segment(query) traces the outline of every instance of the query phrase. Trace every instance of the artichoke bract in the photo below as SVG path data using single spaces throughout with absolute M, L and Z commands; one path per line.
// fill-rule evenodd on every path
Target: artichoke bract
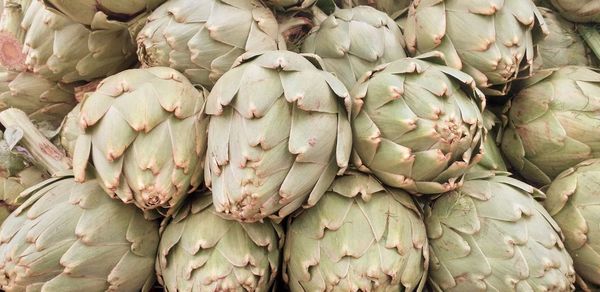
M 571 21 L 576 22 L 600 22 L 600 1 L 596 0 L 549 0 L 556 9 L 566 18 Z
M 526 179 L 540 185 L 547 185 L 561 172 L 585 160 L 600 157 L 600 73 L 590 68 L 577 66 L 569 66 L 558 69 L 551 69 L 540 71 L 534 76 L 522 82 L 518 87 L 518 92 L 505 110 L 506 125 L 502 139 L 501 150 L 514 169 Z
M 428 260 L 428 249 L 425 226 L 419 211 L 409 195 L 401 190 L 385 187 L 371 176 L 353 171 L 337 178 L 321 200 L 313 207 L 292 218 L 288 229 L 284 253 L 284 270 L 286 279 L 292 292 L 304 291 L 421 291 L 426 279 Z
M 405 33 L 409 54 L 421 54 L 435 50 L 444 53 L 448 66 L 465 71 L 475 79 L 478 87 L 487 95 L 494 96 L 505 95 L 510 88 L 510 82 L 521 76 L 531 76 L 536 43 L 548 34 L 547 27 L 540 13 L 531 0 L 487 0 L 483 1 L 449 0 L 416 0 L 411 3 Z
M 158 212 L 173 207 L 180 203 L 188 192 L 196 188 L 201 184 L 203 171 L 202 165 L 206 148 L 206 129 L 208 121 L 203 112 L 207 90 L 199 91 L 180 73 L 171 68 L 155 67 L 151 68 L 127 70 L 102 80 L 95 92 L 89 95 L 82 101 L 79 122 L 85 133 L 77 138 L 73 158 L 73 167 L 77 181 L 84 181 L 87 162 L 92 162 L 103 187 L 110 195 L 115 196 L 127 203 L 134 203 L 143 210 L 160 208 Z
M 583 162 L 574 167 L 567 170 L 559 175 L 552 183 L 546 191 L 547 199 L 542 203 L 561 228 L 565 236 L 565 246 L 572 256 L 576 272 L 585 280 L 600 286 L 600 249 L 597 242 L 600 235 L 600 225 L 597 224 L 600 205 L 600 166 L 600 160 L 592 159 Z
M 81 112 L 81 105 L 79 102 L 67 115 L 64 119 L 60 129 L 60 144 L 65 151 L 68 156 L 72 158 L 74 156 L 75 150 L 76 141 L 80 135 L 84 134 L 84 132 L 81 128 L 79 122 L 79 116 Z
M 458 187 L 466 170 L 481 158 L 481 148 L 485 134 L 482 113 L 485 103 L 485 97 L 476 87 L 473 78 L 458 70 L 433 62 L 440 62 L 439 55 L 430 54 L 415 58 L 406 58 L 378 67 L 366 75 L 356 84 L 351 93 L 354 100 L 351 120 L 354 140 L 353 159 L 355 165 L 362 171 L 372 173 L 387 185 L 404 189 L 414 194 L 439 194 Z
M 231 218 L 242 221 L 257 221 L 269 216 L 275 219 L 281 219 L 303 205 L 310 206 L 314 205 L 330 185 L 337 173 L 341 174 L 348 164 L 351 148 L 351 132 L 347 110 L 350 106 L 350 97 L 344 85 L 329 72 L 323 71 L 317 56 L 301 55 L 287 51 L 268 51 L 268 52 L 244 54 L 236 63 L 216 84 L 207 99 L 206 112 L 210 117 L 205 174 L 205 182 L 212 190 L 216 210 Z
M 543 207 L 534 197 L 544 197 L 542 192 L 524 183 L 499 173 L 495 175 L 481 171 L 478 175 L 472 174 L 471 180 L 467 180 L 461 188 L 443 195 L 428 209 L 425 221 L 430 247 L 430 281 L 435 289 L 441 291 L 570 291 L 574 289 L 575 273 L 572 260 L 563 244 L 559 227 Z
M 237 57 L 248 51 L 278 50 L 279 34 L 277 21 L 272 12 L 257 0 L 210 0 L 206 1 L 188 0 L 171 0 L 161 6 L 149 16 L 148 21 L 136 38 L 139 46 L 138 53 L 140 62 L 149 66 L 167 66 L 175 69 L 185 74 L 191 81 L 209 88 L 231 67 Z
M 278 10 L 288 11 L 299 10 L 304 10 L 309 8 L 317 2 L 319 0 L 264 0 L 265 3 L 271 7 L 273 7 Z
M 406 57 L 404 38 L 397 24 L 386 14 L 368 6 L 359 6 L 348 9 L 339 9 L 318 24 L 306 38 L 303 44 L 301 51 L 305 53 L 313 53 L 319 55 L 325 64 L 325 69 L 333 73 L 350 89 L 362 75 L 377 65 L 390 62 Z
M 267 220 L 261 223 L 243 223 L 222 218 L 212 205 L 212 200 L 209 193 L 195 196 L 171 218 L 162 233 L 156 267 L 159 282 L 169 291 L 268 291 L 277 276 L 283 239 L 283 232 L 279 226 Z
M 155 279 L 153 268 L 159 239 L 157 222 L 146 221 L 141 211 L 134 207 L 109 198 L 94 179 L 82 184 L 77 183 L 71 178 L 58 178 L 45 181 L 29 189 L 23 204 L 4 221 L 0 230 L 0 287 L 4 291 L 127 291 L 148 291 Z
M 484 126 L 487 131 L 486 139 L 482 145 L 483 155 L 479 162 L 469 170 L 470 172 L 486 170 L 493 171 L 507 171 L 507 167 L 497 143 L 497 137 L 501 123 L 497 116 L 489 110 L 485 110 L 483 114 L 484 122 Z
M 402 11 L 408 8 L 410 4 L 410 0 L 337 0 L 335 1 L 340 2 L 340 6 L 346 8 L 363 5 L 368 5 L 373 7 L 388 14 L 388 15 L 393 16 L 398 12 Z
M 62 14 L 74 21 L 85 25 L 89 25 L 99 18 L 103 18 L 123 22 L 127 22 L 132 20 L 141 15 L 144 15 L 167 0 L 129 0 L 125 1 L 121 0 L 42 0 L 46 7 L 56 13 Z

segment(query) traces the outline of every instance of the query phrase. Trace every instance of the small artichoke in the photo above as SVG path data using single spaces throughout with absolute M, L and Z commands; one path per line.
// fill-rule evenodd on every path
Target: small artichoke
M 321 200 L 313 207 L 292 218 L 288 229 L 284 253 L 284 266 L 285 278 L 289 284 L 292 292 L 304 291 L 421 291 L 426 279 L 428 260 L 428 249 L 425 226 L 419 211 L 409 195 L 401 190 L 385 187 L 371 176 L 355 172 L 349 172 L 345 175 L 337 178 Z
M 85 181 L 85 171 L 88 161 L 92 162 L 104 189 L 110 194 L 119 198 L 126 203 L 134 203 L 143 210 L 155 209 L 160 207 L 159 211 L 179 205 L 189 191 L 198 187 L 202 183 L 203 163 L 206 146 L 206 129 L 208 121 L 203 113 L 206 91 L 199 91 L 180 73 L 171 68 L 155 67 L 151 68 L 127 70 L 102 80 L 95 92 L 86 96 L 82 102 L 79 123 L 85 133 L 77 138 L 73 158 L 73 167 L 77 181 Z
M 482 114 L 485 103 L 484 95 L 476 88 L 473 78 L 462 72 L 433 62 L 439 61 L 439 56 L 431 54 L 415 58 L 406 58 L 383 65 L 368 73 L 353 89 L 351 94 L 354 99 L 351 122 L 354 136 L 353 162 L 360 170 L 372 173 L 387 185 L 404 189 L 415 194 L 437 194 L 451 190 L 459 186 L 465 171 L 480 159 L 481 146 L 485 135 Z
M 542 206 L 532 196 L 544 196 L 540 191 L 522 182 L 500 174 L 494 175 L 481 171 L 479 176 L 474 176 L 459 189 L 443 195 L 433 203 L 426 216 L 426 223 L 431 253 L 430 272 L 430 282 L 437 291 L 572 291 L 575 279 L 575 273 L 572 260 L 561 241 L 560 229 Z
M 76 0 L 42 0 L 46 7 L 55 13 L 62 14 L 74 21 L 86 25 L 91 25 L 96 19 L 110 19 L 114 21 L 127 22 L 132 20 L 141 15 L 143 15 L 162 4 L 165 0 Z
M 272 12 L 257 0 L 234 1 L 222 0 L 171 0 L 161 6 L 149 16 L 148 21 L 137 37 L 139 61 L 148 66 L 167 66 L 175 69 L 183 73 L 194 83 L 209 88 L 231 67 L 237 57 L 249 51 L 277 50 L 279 39 L 278 24 Z
M 536 43 L 548 34 L 546 25 L 539 11 L 530 0 L 498 0 L 472 1 L 460 0 L 414 0 L 410 7 L 405 33 L 408 49 L 411 54 L 420 54 L 432 51 L 441 51 L 445 56 L 448 66 L 462 70 L 474 78 L 478 87 L 487 95 L 495 96 L 507 94 L 511 82 L 520 76 L 531 76 Z
M 206 112 L 210 117 L 205 175 L 205 181 L 212 190 L 215 209 L 230 218 L 242 221 L 257 221 L 269 216 L 275 219 L 281 219 L 303 205 L 313 206 L 327 189 L 336 175 L 347 167 L 351 149 L 351 131 L 346 108 L 350 107 L 350 97 L 344 85 L 330 73 L 322 70 L 316 56 L 304 56 L 288 51 L 269 51 L 261 53 L 248 53 L 242 56 L 231 69 L 217 83 L 207 99 Z
M 283 232 L 279 226 L 267 220 L 261 223 L 243 223 L 222 218 L 212 205 L 210 193 L 206 195 L 198 195 L 193 198 L 173 216 L 164 229 L 161 238 L 156 266 L 159 282 L 169 291 L 268 291 L 277 276 L 283 239 Z
M 566 18 L 571 21 L 576 22 L 600 22 L 600 1 L 596 0 L 549 0 L 556 9 Z
M 64 120 L 61 126 L 60 133 L 60 144 L 65 151 L 68 156 L 72 158 L 74 155 L 76 142 L 79 136 L 85 133 L 81 128 L 79 122 L 79 116 L 81 112 L 81 104 L 77 104 L 67 115 Z
M 26 201 L 5 220 L 0 231 L 0 288 L 6 292 L 29 291 L 141 291 L 148 291 L 154 281 L 153 267 L 159 240 L 158 223 L 145 220 L 143 214 L 136 208 L 108 198 L 95 179 L 82 184 L 77 183 L 71 178 L 57 178 L 43 182 L 31 188 Z
M 404 38 L 397 24 L 386 14 L 368 6 L 360 6 L 348 9 L 338 9 L 316 26 L 304 41 L 301 52 L 318 54 L 323 60 L 326 69 L 334 74 L 350 89 L 362 75 L 377 65 L 394 61 L 406 57 Z
M 515 170 L 528 180 L 539 185 L 547 185 L 561 172 L 585 160 L 592 158 L 600 158 L 600 73 L 590 68 L 575 66 L 570 66 L 557 69 L 551 69 L 540 71 L 533 77 L 526 80 L 516 88 L 518 92 L 505 109 L 505 118 L 507 125 L 504 131 L 501 148 L 505 156 Z

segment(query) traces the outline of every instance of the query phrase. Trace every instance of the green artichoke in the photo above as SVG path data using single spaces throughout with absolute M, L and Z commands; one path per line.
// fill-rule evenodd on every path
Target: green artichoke
M 442 52 L 445 56 L 448 66 L 462 70 L 474 78 L 478 87 L 488 96 L 506 95 L 510 87 L 510 82 L 521 76 L 531 76 L 536 43 L 548 34 L 546 25 L 539 11 L 530 0 L 414 0 L 411 4 L 405 32 L 408 49 L 411 54 L 420 54 L 436 50 Z
M 255 51 L 274 50 L 278 49 L 279 36 L 277 20 L 271 11 L 257 0 L 208 0 L 204 1 L 190 0 L 171 0 L 161 6 L 149 16 L 147 23 L 137 37 L 139 61 L 148 66 L 167 66 L 175 69 L 185 74 L 193 83 L 202 85 L 209 88 L 231 67 L 237 57 L 248 51 Z
M 434 202 L 428 211 L 425 220 L 431 253 L 430 270 L 430 282 L 437 291 L 569 291 L 574 288 L 575 274 L 572 261 L 563 244 L 559 227 L 533 196 L 544 197 L 540 191 L 522 182 L 501 174 L 491 175 L 486 172 L 480 172 L 479 176 L 473 175 L 472 180 L 466 180 L 462 188 L 443 195 Z
M 351 149 L 351 131 L 345 106 L 350 108 L 350 97 L 344 85 L 330 73 L 321 70 L 318 57 L 309 55 L 304 56 L 288 51 L 267 51 L 269 52 L 244 54 L 228 72 L 218 81 L 207 99 L 206 112 L 210 117 L 208 132 L 208 145 L 205 169 L 205 181 L 213 192 L 213 200 L 216 210 L 231 218 L 242 221 L 257 221 L 269 216 L 275 219 L 281 219 L 303 205 L 313 206 L 327 189 L 337 173 L 341 173 L 347 167 Z
M 600 22 L 600 1 L 596 0 L 549 0 L 556 9 L 566 18 L 571 21 L 576 22 Z
M 480 159 L 481 146 L 485 135 L 482 114 L 485 103 L 484 95 L 476 88 L 473 78 L 462 72 L 433 62 L 439 61 L 438 55 L 430 54 L 415 58 L 405 58 L 379 67 L 364 77 L 353 89 L 351 94 L 354 99 L 352 114 L 353 136 L 354 140 L 353 161 L 360 170 L 372 173 L 387 185 L 404 189 L 415 194 L 437 194 L 451 190 L 459 186 L 466 170 Z
M 572 256 L 576 272 L 585 280 L 600 286 L 600 249 L 597 243 L 600 232 L 600 225 L 598 225 L 598 218 L 600 202 L 600 160 L 592 159 L 583 162 L 561 173 L 552 183 L 547 190 L 547 199 L 542 203 L 561 228 L 565 236 L 565 246 Z
M 157 223 L 145 220 L 142 212 L 132 206 L 128 206 L 109 198 L 94 179 L 80 185 L 71 178 L 47 180 L 31 188 L 26 201 L 5 220 L 0 231 L 0 288 L 7 292 L 18 291 L 141 291 L 148 291 L 154 281 L 153 266 L 159 240 Z
M 285 278 L 289 284 L 292 292 L 305 291 L 421 291 L 426 279 L 428 260 L 428 250 L 425 226 L 419 211 L 409 195 L 401 190 L 385 187 L 369 175 L 349 171 L 345 176 L 338 177 L 320 201 L 313 207 L 303 212 L 292 220 L 289 226 L 284 251 L 284 266 Z
M 210 193 L 206 195 L 198 195 L 191 199 L 188 204 L 177 212 L 166 226 L 162 234 L 156 266 L 159 282 L 165 287 L 166 291 L 268 291 L 278 272 L 281 249 L 283 245 L 283 233 L 280 227 L 266 220 L 262 223 L 243 223 L 224 219 L 212 206 Z
M 547 185 L 561 172 L 585 160 L 592 158 L 600 158 L 600 105 L 600 73 L 587 67 L 570 66 L 557 69 L 551 69 L 540 71 L 533 77 L 526 80 L 516 88 L 518 92 L 505 110 L 505 118 L 507 125 L 504 131 L 501 148 L 505 156 L 515 170 L 528 180 L 539 185 Z
M 46 7 L 55 13 L 62 14 L 76 22 L 86 25 L 90 25 L 98 19 L 109 19 L 117 21 L 126 22 L 130 21 L 140 15 L 143 15 L 162 4 L 165 0 L 76 0 L 42 0 Z
M 75 153 L 75 148 L 76 142 L 78 137 L 84 133 L 79 124 L 79 116 L 81 112 L 81 104 L 77 104 L 67 115 L 64 120 L 61 126 L 60 133 L 60 144 L 65 151 L 68 157 L 73 157 Z
M 373 7 L 388 14 L 388 15 L 393 16 L 398 12 L 402 11 L 408 8 L 410 4 L 411 0 L 335 0 L 341 3 L 340 7 L 348 8 L 357 6 L 362 5 L 368 5 Z
M 326 69 L 334 74 L 345 84 L 347 88 L 351 88 L 362 75 L 377 65 L 390 62 L 406 57 L 404 38 L 397 24 L 386 14 L 368 6 L 359 6 L 354 8 L 337 10 L 316 26 L 306 38 L 302 47 L 302 52 L 317 54 L 322 58 Z
M 202 166 L 206 147 L 206 131 L 208 120 L 203 112 L 207 91 L 199 91 L 180 73 L 170 68 L 160 67 L 152 68 L 127 70 L 107 78 L 102 81 L 95 92 L 86 96 L 82 102 L 79 123 L 85 133 L 77 138 L 73 160 L 73 167 L 77 181 L 85 181 L 85 171 L 88 161 L 92 162 L 104 189 L 110 194 L 119 198 L 126 203 L 134 203 L 143 210 L 155 209 L 160 207 L 159 211 L 178 205 L 189 191 L 201 185 L 203 170 Z
M 483 155 L 479 162 L 468 171 L 472 172 L 476 172 L 484 170 L 495 171 L 507 171 L 507 167 L 497 143 L 497 138 L 500 125 L 500 121 L 496 115 L 489 110 L 485 110 L 483 114 L 484 126 L 487 130 L 487 137 L 482 145 Z

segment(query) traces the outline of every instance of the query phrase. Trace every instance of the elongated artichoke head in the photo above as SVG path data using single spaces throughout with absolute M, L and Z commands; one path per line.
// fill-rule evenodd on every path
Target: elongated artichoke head
M 82 101 L 79 122 L 85 133 L 77 138 L 73 160 L 73 167 L 77 181 L 86 181 L 85 170 L 89 161 L 94 164 L 101 186 L 111 195 L 120 198 L 123 202 L 135 204 L 143 210 L 160 208 L 159 212 L 180 204 L 188 192 L 196 188 L 201 184 L 203 171 L 202 165 L 206 147 L 206 129 L 208 121 L 203 112 L 207 91 L 203 90 L 199 91 L 180 73 L 173 69 L 164 67 L 152 68 L 127 70 L 103 80 L 94 93 L 90 94 Z
M 519 84 L 519 90 L 505 110 L 506 125 L 501 146 L 501 150 L 514 169 L 529 181 L 541 185 L 547 185 L 561 172 L 585 160 L 592 158 L 600 158 L 600 73 L 590 68 L 575 66 L 569 66 L 558 69 L 551 69 L 540 71 L 533 77 Z
M 321 200 L 313 207 L 292 218 L 288 229 L 284 253 L 284 265 L 285 277 L 292 291 L 421 291 L 426 278 L 428 261 L 428 248 L 425 227 L 418 209 L 408 194 L 401 190 L 383 186 L 374 177 L 350 170 L 346 175 L 337 178 Z
M 361 76 L 378 65 L 406 57 L 404 38 L 397 24 L 386 14 L 368 6 L 360 6 L 348 9 L 338 9 L 319 24 L 306 38 L 302 47 L 302 52 L 317 54 L 322 58 L 326 69 L 336 75 L 349 90 Z
M 146 14 L 166 1 L 167 0 L 43 0 L 44 5 L 54 13 L 62 14 L 74 21 L 86 25 L 90 25 L 99 18 L 122 22 L 128 22 L 134 19 L 138 16 Z
M 351 120 L 354 135 L 353 160 L 355 165 L 363 171 L 372 173 L 387 185 L 404 189 L 414 194 L 439 194 L 453 189 L 459 186 L 466 170 L 480 159 L 483 140 L 485 136 L 482 114 L 485 103 L 485 97 L 475 86 L 474 79 L 463 72 L 435 63 L 441 61 L 433 53 L 416 58 L 405 58 L 381 66 L 370 72 L 357 83 L 351 93 L 354 100 Z
M 411 0 L 336 0 L 342 8 L 348 8 L 363 5 L 367 5 L 375 8 L 386 13 L 391 16 L 399 12 L 408 8 L 410 4 Z
M 530 0 L 416 0 L 411 3 L 405 31 L 408 49 L 411 54 L 421 54 L 435 50 L 443 53 L 449 66 L 463 71 L 474 78 L 478 87 L 487 95 L 494 96 L 506 94 L 510 88 L 510 82 L 518 77 L 531 75 L 536 43 L 548 34 L 546 25 L 539 11 Z
M 600 1 L 594 0 L 549 0 L 554 7 L 558 11 L 566 18 L 571 21 L 576 22 L 600 22 Z
M 572 291 L 575 278 L 573 262 L 563 244 L 559 227 L 542 206 L 533 197 L 544 197 L 540 191 L 522 182 L 499 173 L 495 175 L 481 171 L 478 176 L 474 174 L 461 188 L 444 195 L 434 202 L 427 213 L 425 222 L 431 251 L 430 272 L 430 282 L 437 291 Z
M 565 246 L 572 256 L 577 274 L 590 283 L 600 285 L 600 248 L 597 243 L 600 239 L 600 227 L 597 223 L 600 203 L 600 160 L 591 158 L 563 172 L 554 180 L 547 190 L 547 199 L 542 203 L 561 228 L 565 236 Z
M 263 222 L 245 223 L 225 219 L 213 208 L 210 193 L 194 195 L 185 206 L 180 209 L 167 224 L 162 233 L 156 266 L 159 282 L 169 291 L 268 291 L 277 276 L 283 242 L 283 232 L 280 227 L 267 219 Z
M 91 180 L 82 184 L 77 183 L 71 178 L 59 178 L 45 181 L 29 189 L 29 193 L 20 199 L 27 200 L 5 220 L 0 231 L 0 288 L 6 292 L 30 291 L 148 291 L 155 279 L 153 268 L 159 239 L 157 223 L 145 220 L 141 211 L 134 207 L 109 198 L 100 187 L 97 181 Z
M 237 57 L 248 51 L 278 50 L 279 34 L 277 21 L 272 12 L 257 0 L 210 0 L 206 1 L 188 0 L 171 0 L 161 6 L 149 16 L 148 21 L 137 37 L 139 60 L 144 64 L 150 66 L 167 66 L 178 70 L 186 75 L 193 83 L 202 85 L 209 88 L 231 67 Z
M 313 206 L 328 188 L 335 176 L 347 167 L 351 149 L 351 131 L 346 108 L 350 107 L 350 97 L 344 85 L 330 73 L 322 70 L 315 55 L 301 55 L 287 51 L 270 51 L 261 53 L 249 53 L 242 56 L 232 68 L 217 83 L 208 97 L 206 111 L 210 118 L 208 144 L 205 172 L 205 181 L 212 190 L 215 209 L 230 218 L 242 221 L 257 221 L 269 216 L 275 219 L 281 219 L 303 205 Z
M 487 131 L 487 135 L 482 147 L 483 154 L 481 160 L 468 171 L 471 172 L 477 172 L 485 170 L 492 171 L 499 171 L 506 172 L 507 168 L 506 163 L 497 143 L 499 139 L 497 139 L 501 125 L 500 121 L 496 115 L 489 110 L 485 110 L 483 114 L 484 126 Z

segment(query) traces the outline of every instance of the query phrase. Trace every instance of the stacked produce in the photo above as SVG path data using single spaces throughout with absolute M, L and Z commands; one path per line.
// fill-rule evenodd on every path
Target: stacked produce
M 0 291 L 40 291 L 480 291 L 600 291 L 600 215 L 600 95 L 600 28 L 600 0 L 8 0 L 0 4 Z

